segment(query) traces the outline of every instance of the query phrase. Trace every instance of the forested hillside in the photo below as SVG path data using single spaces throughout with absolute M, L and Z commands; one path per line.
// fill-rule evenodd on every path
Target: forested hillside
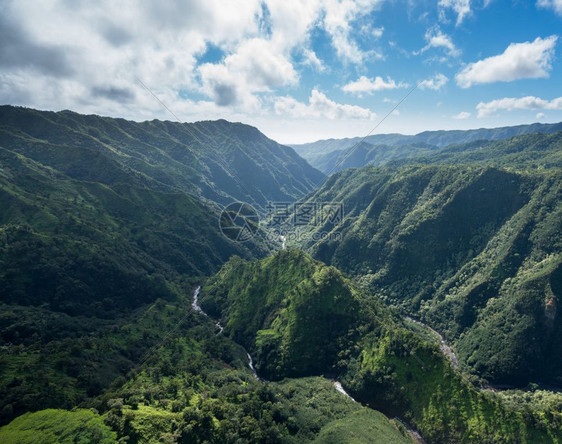
M 346 205 L 346 220 L 339 226 L 315 227 L 319 231 L 337 230 L 344 237 L 341 242 L 319 241 L 306 245 L 314 256 L 355 276 L 381 298 L 414 316 L 425 320 L 455 342 L 463 366 L 493 382 L 522 385 L 532 382 L 561 383 L 562 365 L 562 350 L 559 339 L 562 333 L 562 322 L 557 310 L 561 302 L 562 226 L 562 177 L 558 169 L 518 172 L 479 166 L 417 166 L 395 169 L 366 168 L 345 171 L 330 178 L 310 200 L 344 201 Z
M 311 191 L 322 180 L 323 174 L 311 167 L 290 148 L 270 140 L 255 128 L 239 123 L 231 123 L 223 120 L 192 123 L 184 123 L 165 121 L 135 122 L 92 115 L 88 116 L 66 111 L 55 113 L 8 106 L 0 106 L 0 146 L 61 172 L 70 178 L 109 185 L 122 184 L 133 185 L 158 191 L 187 193 L 224 205 L 236 200 L 246 202 L 261 210 L 270 201 L 291 201 Z
M 217 316 L 224 325 L 224 334 L 245 346 L 255 356 L 257 373 L 276 380 L 288 376 L 308 376 L 322 374 L 342 379 L 344 386 L 363 402 L 391 416 L 406 418 L 414 424 L 428 442 L 554 442 L 562 437 L 562 416 L 556 414 L 551 420 L 540 420 L 541 413 L 529 411 L 530 415 L 526 417 L 490 393 L 479 392 L 457 373 L 432 339 L 421 333 L 415 324 L 404 323 L 397 313 L 387 308 L 379 298 L 349 281 L 336 269 L 315 261 L 302 251 L 285 250 L 260 261 L 247 262 L 234 257 L 202 288 L 202 306 Z
M 290 149 L 276 144 L 251 127 L 220 121 L 186 125 L 158 121 L 139 123 L 66 112 L 51 113 L 2 106 L 0 130 L 0 342 L 0 442 L 28 442 L 38 433 L 53 441 L 146 442 L 315 442 L 369 441 L 374 434 L 389 443 L 414 442 L 418 431 L 426 442 L 559 442 L 562 423 L 559 394 L 540 391 L 497 393 L 482 388 L 488 383 L 535 387 L 534 383 L 559 385 L 562 368 L 560 305 L 562 295 L 560 133 L 526 135 L 503 141 L 452 146 L 417 157 L 393 161 L 391 166 L 349 169 L 330 176 L 319 190 L 313 187 L 324 178 Z M 262 210 L 267 201 L 344 202 L 344 221 L 326 220 L 323 225 L 298 227 L 289 233 L 302 235 L 300 246 L 311 254 L 269 243 L 266 223 L 246 242 L 232 242 L 220 232 L 219 223 L 221 205 L 239 197 Z M 406 313 L 443 333 L 458 355 L 461 369 L 454 368 L 436 333 L 404 317 Z M 200 304 L 210 318 L 193 305 L 194 289 L 201 284 Z M 311 234 L 341 233 L 340 241 L 319 236 L 315 242 Z M 338 392 L 336 380 L 356 401 Z M 358 153 L 369 153 L 367 144 Z
M 55 147 L 43 142 L 11 146 L 4 140 L 0 150 L 0 290 L 0 339 L 3 349 L 0 374 L 1 421 L 5 421 L 26 411 L 47 407 L 68 408 L 107 389 L 114 379 L 125 374 L 156 340 L 147 336 L 140 344 L 134 337 L 123 333 L 110 340 L 106 339 L 112 331 L 129 322 L 156 300 L 174 301 L 185 297 L 187 285 L 196 277 L 211 274 L 234 253 L 248 259 L 267 255 L 270 248 L 261 234 L 244 244 L 232 242 L 222 235 L 218 227 L 219 211 L 183 191 L 148 186 L 110 159 L 84 149 Z M 95 348 L 107 340 L 106 352 L 98 353 Z

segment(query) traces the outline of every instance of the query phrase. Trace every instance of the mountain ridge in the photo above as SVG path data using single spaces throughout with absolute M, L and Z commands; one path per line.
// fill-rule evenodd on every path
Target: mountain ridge
M 486 142 L 504 140 L 527 134 L 549 134 L 562 131 L 562 122 L 551 124 L 533 124 L 493 128 L 484 128 L 469 130 L 448 130 L 426 131 L 413 135 L 405 135 L 394 133 L 342 139 L 331 139 L 298 145 L 292 145 L 298 153 L 316 167 L 325 173 L 329 173 L 350 167 L 360 167 L 370 163 L 376 165 L 382 165 L 389 162 L 429 155 L 442 151 L 446 147 L 453 145 L 461 146 L 476 142 L 485 147 Z M 362 160 L 359 151 L 358 143 L 362 143 L 364 152 Z
M 298 156 L 292 148 L 281 145 L 269 139 L 256 128 L 240 123 L 230 123 L 225 120 L 184 123 L 157 120 L 137 122 L 91 115 L 82 115 L 71 111 L 51 112 L 5 106 L 0 106 L 0 146 L 39 157 L 43 161 L 56 165 L 67 164 L 77 151 L 99 161 L 110 162 L 115 174 L 124 175 L 153 189 L 186 192 L 219 205 L 225 205 L 236 200 L 246 202 L 262 210 L 269 201 L 293 201 L 310 191 L 323 179 L 323 175 Z M 83 161 L 65 171 L 70 177 L 81 178 L 80 174 L 100 174 L 97 170 L 89 171 Z M 66 154 L 61 158 L 59 151 Z M 50 150 L 47 156 L 44 150 Z

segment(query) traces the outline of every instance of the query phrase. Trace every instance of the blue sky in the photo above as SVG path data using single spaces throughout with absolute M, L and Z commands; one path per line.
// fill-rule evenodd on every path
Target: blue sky
M 68 109 L 137 120 L 174 119 L 148 91 L 156 95 L 182 121 L 225 119 L 250 123 L 283 144 L 368 134 L 411 89 L 416 90 L 376 129 L 375 133 L 400 132 L 410 134 L 426 130 L 489 127 L 526 123 L 562 121 L 562 62 L 561 58 L 562 0 L 436 0 L 418 1 L 382 0 L 220 0 L 91 2 L 0 0 L 0 103 L 54 110 Z

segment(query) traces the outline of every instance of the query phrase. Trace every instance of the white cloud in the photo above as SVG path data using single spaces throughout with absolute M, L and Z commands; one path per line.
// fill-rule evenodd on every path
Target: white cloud
M 384 27 L 380 27 L 376 28 L 373 28 L 371 32 L 372 35 L 377 39 L 381 37 L 382 37 L 383 34 L 385 29 Z
M 165 109 L 140 85 L 139 80 L 181 118 L 197 115 L 197 110 L 207 117 L 211 110 L 222 116 L 232 115 L 249 116 L 271 112 L 267 107 L 271 96 L 279 94 L 278 90 L 298 84 L 299 76 L 293 56 L 319 71 L 326 70 L 325 63 L 310 48 L 311 30 L 321 28 L 330 36 L 335 54 L 345 62 L 360 63 L 369 57 L 379 57 L 376 52 L 362 49 L 354 39 L 356 21 L 377 8 L 383 0 L 230 0 L 144 1 L 124 0 L 120 2 L 100 0 L 94 4 L 54 0 L 38 3 L 32 0 L 2 2 L 0 20 L 0 102 L 46 109 L 65 109 L 131 118 L 170 118 Z M 200 64 L 207 51 L 219 60 Z M 204 94 L 204 100 L 188 100 L 193 94 Z M 384 28 L 373 28 L 373 36 L 380 36 Z
M 384 0 L 324 0 L 324 18 L 323 22 L 326 30 L 331 36 L 332 42 L 338 56 L 345 61 L 357 64 L 362 64 L 369 55 L 373 55 L 380 58 L 380 55 L 374 52 L 366 52 L 359 48 L 356 42 L 351 38 L 352 24 L 356 19 L 369 13 L 381 4 Z
M 486 117 L 493 115 L 498 111 L 503 110 L 511 111 L 516 110 L 562 110 L 562 97 L 556 98 L 550 101 L 532 96 L 526 96 L 528 97 L 516 98 L 507 98 L 499 99 L 488 102 L 481 102 L 477 105 L 478 115 L 479 118 Z
M 461 112 L 457 114 L 452 116 L 453 119 L 462 120 L 468 119 L 471 115 L 471 113 L 469 112 Z
M 548 78 L 554 54 L 554 50 L 558 37 L 554 35 L 547 38 L 537 37 L 533 42 L 513 43 L 500 55 L 490 57 L 468 65 L 456 75 L 457 84 L 464 89 L 476 84 L 489 83 L 500 81 L 511 81 L 528 78 Z
M 318 71 L 321 72 L 326 70 L 326 66 L 324 64 L 317 56 L 315 52 L 309 49 L 305 48 L 303 51 L 303 64 L 310 66 L 314 68 Z
M 438 5 L 440 17 L 442 20 L 446 20 L 445 11 L 447 9 L 451 9 L 457 14 L 457 18 L 456 25 L 460 25 L 463 21 L 465 17 L 470 16 L 471 12 L 470 0 L 439 0 Z
M 323 9 L 322 0 L 264 0 L 264 4 L 269 12 L 272 32 L 271 38 L 274 44 L 280 48 L 292 48 L 304 42 L 307 38 L 311 27 L 319 21 Z
M 316 89 L 313 89 L 308 104 L 300 102 L 289 96 L 277 98 L 274 106 L 275 110 L 278 115 L 286 115 L 296 118 L 325 118 L 333 120 L 344 119 L 372 119 L 377 115 L 368 109 L 357 106 L 337 103 L 331 100 L 324 94 Z
M 537 6 L 542 8 L 546 8 L 553 9 L 557 14 L 562 15 L 562 0 L 538 0 L 537 2 Z
M 444 74 L 440 73 L 432 77 L 424 80 L 419 84 L 419 88 L 422 89 L 440 90 L 448 81 L 448 78 Z
M 139 3 L 129 0 L 120 3 L 104 0 L 83 7 L 78 3 L 56 0 L 39 3 L 29 0 L 7 3 L 2 9 L 0 28 L 9 31 L 9 40 L 3 39 L 0 51 L 0 101 L 46 109 L 73 109 L 79 112 L 104 114 L 133 118 L 152 117 L 170 117 L 162 107 L 139 83 L 138 78 L 172 109 L 180 114 L 187 101 L 181 98 L 179 92 L 194 91 L 200 87 L 196 69 L 198 59 L 211 44 L 227 52 L 259 32 L 255 13 L 260 10 L 260 0 L 241 0 L 224 3 L 220 0 L 192 0 L 188 3 L 148 1 Z M 13 55 L 9 60 L 2 56 L 3 51 Z
M 544 119 L 546 117 L 545 113 L 540 112 L 536 114 L 536 118 L 539 119 Z
M 414 52 L 414 55 L 418 55 L 423 53 L 432 48 L 441 48 L 445 50 L 449 56 L 453 57 L 457 57 L 461 54 L 460 50 L 456 48 L 450 37 L 442 32 L 439 28 L 435 27 L 427 30 L 425 34 L 425 39 L 427 43 L 420 51 Z
M 241 103 L 244 107 L 252 108 L 257 106 L 257 100 L 253 93 L 260 92 L 269 92 L 278 87 L 297 83 L 298 76 L 292 64 L 284 54 L 276 48 L 272 42 L 262 39 L 250 39 L 241 44 L 237 52 L 225 58 L 224 63 L 214 64 L 203 64 L 198 69 L 203 84 L 202 91 L 212 98 L 218 105 L 227 106 Z
M 343 86 L 342 90 L 346 92 L 357 94 L 367 93 L 370 94 L 376 91 L 389 90 L 408 87 L 408 84 L 400 82 L 399 83 L 387 76 L 386 82 L 382 77 L 378 76 L 373 79 L 368 78 L 365 76 L 361 76 L 358 80 L 349 83 Z

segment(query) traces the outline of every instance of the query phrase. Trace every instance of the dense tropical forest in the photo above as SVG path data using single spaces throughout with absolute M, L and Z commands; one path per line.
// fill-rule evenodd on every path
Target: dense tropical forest
M 292 148 L 275 143 L 253 127 L 221 121 L 186 124 L 165 121 L 133 122 L 120 119 L 1 106 L 0 121 L 0 442 L 338 443 L 343 442 L 433 443 L 490 442 L 556 443 L 562 441 L 562 210 L 561 133 L 556 125 L 449 134 L 438 133 L 412 139 L 395 135 L 358 145 L 352 166 L 333 157 L 330 163 L 316 164 L 322 171 L 341 170 L 327 177 L 298 156 Z M 289 211 L 283 217 L 287 248 L 271 230 L 268 202 L 300 203 L 341 202 L 345 209 L 343 220 L 296 226 Z M 255 236 L 245 242 L 232 241 L 220 231 L 221 209 L 234 200 L 251 204 L 263 219 Z

